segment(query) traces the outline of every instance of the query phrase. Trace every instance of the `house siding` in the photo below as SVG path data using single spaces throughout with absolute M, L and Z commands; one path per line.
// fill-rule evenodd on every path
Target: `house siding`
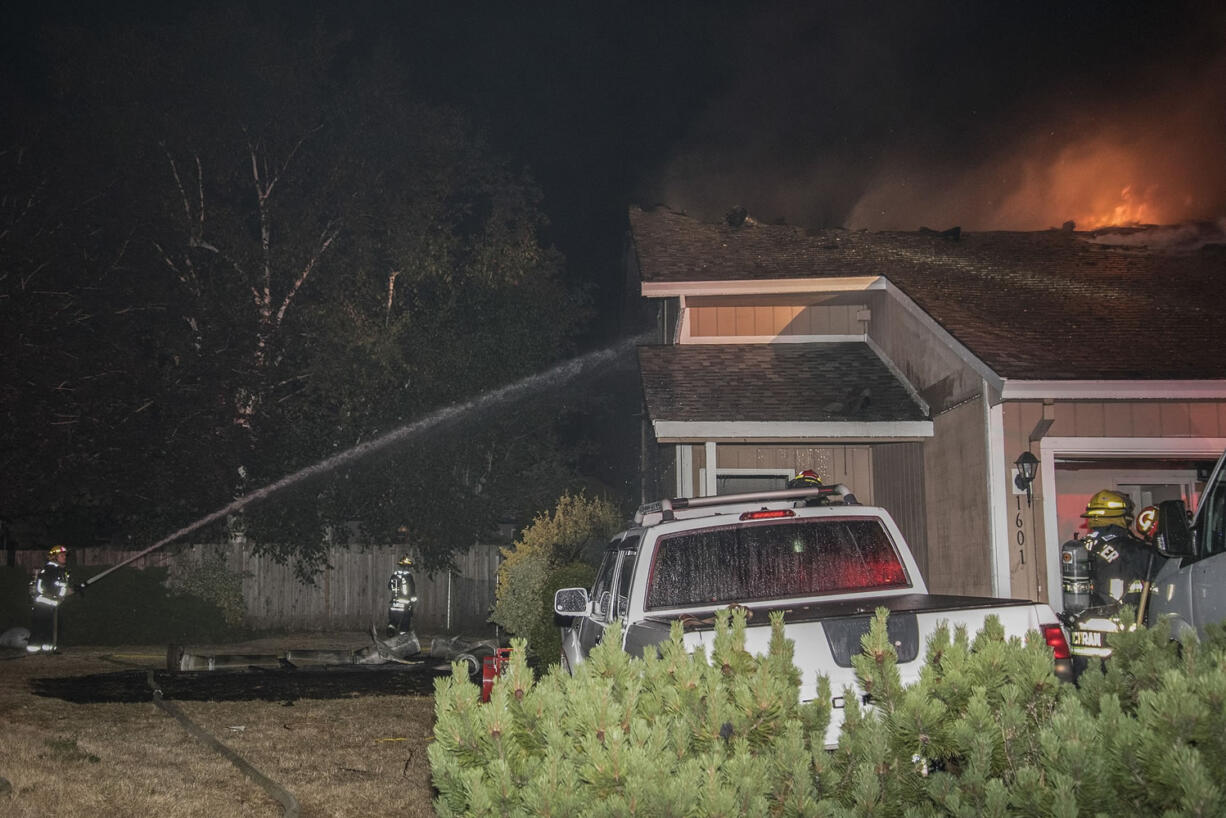
M 873 447 L 866 445 L 799 446 L 720 443 L 716 448 L 717 469 L 741 469 L 786 470 L 793 473 L 809 468 L 814 469 L 826 484 L 842 483 L 847 486 L 863 504 L 875 503 L 874 480 Z M 700 494 L 703 485 L 702 478 L 706 465 L 706 450 L 702 444 L 677 444 L 691 446 L 693 458 L 693 484 Z
M 884 293 L 873 293 L 870 301 L 872 320 L 869 326 L 869 337 L 902 374 L 935 413 L 951 408 L 979 394 L 982 388 L 982 377 L 896 299 Z
M 1189 437 L 1226 438 L 1226 401 L 1058 401 L 1045 405 L 1040 401 L 1007 401 L 1002 405 L 1004 462 L 996 466 L 1009 487 L 1012 482 L 1012 463 L 1021 452 L 1028 450 L 1038 453 L 1038 444 L 1031 444 L 1029 438 L 1039 420 L 1046 417 L 1053 421 L 1045 436 L 1068 438 L 1184 438 Z M 1011 494 L 1008 508 L 1000 512 L 1009 515 L 1011 594 L 1050 602 L 1060 590 L 1047 587 L 1048 561 L 1057 555 L 1049 554 L 1045 524 L 1045 489 L 1040 475 L 1033 486 L 1031 506 L 1016 494 Z
M 1007 491 L 1005 508 L 991 511 L 1005 517 L 1005 527 L 1009 534 L 1008 546 L 1010 577 L 1010 588 L 1001 591 L 1013 597 L 1050 602 L 1050 590 L 1047 586 L 1047 563 L 1043 537 L 1045 505 L 1040 489 L 1041 478 L 1036 478 L 1029 504 L 1024 495 L 1015 490 L 1013 479 L 1013 463 L 1022 452 L 1027 451 L 1037 454 L 1037 447 L 1030 446 L 1029 435 L 1044 415 L 1044 404 L 1037 402 L 1007 402 L 1002 406 L 1003 462 L 994 465 Z M 1081 411 L 1082 427 L 1089 425 L 1101 430 L 1106 428 L 1104 413 Z M 1072 425 L 1074 414 L 1073 407 L 1066 405 L 1065 419 L 1067 425 Z M 1048 418 L 1053 407 L 1047 406 Z
M 873 447 L 874 503 L 888 510 L 898 525 L 914 554 L 923 575 L 928 576 L 927 520 L 924 485 L 924 443 L 903 443 L 881 444 Z
M 992 590 L 985 415 L 982 399 L 974 399 L 934 417 L 934 438 L 924 443 L 924 486 L 926 507 L 934 512 L 927 515 L 927 557 L 929 590 L 934 593 L 990 595 Z
M 745 298 L 743 304 L 702 305 L 689 305 L 690 338 L 719 337 L 770 337 L 816 335 L 843 335 L 858 337 L 864 335 L 864 324 L 858 318 L 866 307 L 863 302 L 848 304 L 763 303 Z

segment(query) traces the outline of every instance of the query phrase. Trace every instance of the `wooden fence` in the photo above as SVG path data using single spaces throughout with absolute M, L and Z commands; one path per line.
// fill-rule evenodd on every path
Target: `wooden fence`
M 295 576 L 292 565 L 283 565 L 266 556 L 255 556 L 247 545 L 173 545 L 135 561 L 130 568 L 167 567 L 173 577 L 176 569 L 205 554 L 223 550 L 227 569 L 241 576 L 247 624 L 253 628 L 276 630 L 369 630 L 372 626 L 382 629 L 387 623 L 388 580 L 403 552 L 402 547 L 330 548 L 326 555 L 329 567 L 316 576 L 313 583 L 304 583 Z M 487 621 L 493 604 L 500 555 L 498 545 L 477 545 L 455 557 L 456 571 L 431 574 L 415 570 L 417 598 L 413 627 L 421 634 L 462 634 L 474 636 L 497 636 L 496 627 Z M 131 557 L 132 552 L 115 549 L 83 548 L 70 551 L 70 566 L 111 566 Z M 46 551 L 18 550 L 16 563 L 33 571 L 45 563 Z

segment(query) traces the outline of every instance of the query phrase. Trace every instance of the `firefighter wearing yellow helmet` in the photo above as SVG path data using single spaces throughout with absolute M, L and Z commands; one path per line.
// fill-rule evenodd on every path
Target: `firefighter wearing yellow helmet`
M 1083 515 L 1090 532 L 1083 538 L 1075 537 L 1061 547 L 1061 557 L 1064 617 L 1071 631 L 1074 656 L 1105 658 L 1110 655 L 1108 635 L 1118 629 L 1118 614 L 1124 606 L 1132 606 L 1139 621 L 1144 621 L 1150 584 L 1162 558 L 1151 544 L 1135 536 L 1131 529 L 1134 516 L 1133 502 L 1126 494 L 1113 490 L 1102 490 L 1092 496 Z
M 69 573 L 66 566 L 68 550 L 64 545 L 56 545 L 49 550 L 47 562 L 36 574 L 30 587 L 32 599 L 32 612 L 31 631 L 26 650 L 31 653 L 45 652 L 52 653 L 57 652 L 58 632 L 58 607 L 69 592 Z
M 398 562 L 397 567 L 390 576 L 388 583 L 390 594 L 387 631 L 389 636 L 410 632 L 413 609 L 417 600 L 414 577 L 412 572 L 413 560 L 405 554 Z

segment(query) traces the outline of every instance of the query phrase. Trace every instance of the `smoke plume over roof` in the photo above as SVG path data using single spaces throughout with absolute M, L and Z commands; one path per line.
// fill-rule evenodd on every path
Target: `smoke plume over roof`
M 651 193 L 658 200 L 702 218 L 717 218 L 734 205 L 744 205 L 758 220 L 882 230 L 959 225 L 968 230 L 1042 229 L 1073 221 L 1079 230 L 1115 224 L 1165 224 L 1226 216 L 1226 13 L 1207 3 L 1174 2 L 1130 8 L 1111 3 L 1063 4 L 872 4 L 854 9 L 748 4 L 733 59 L 738 68 L 734 81 L 694 126 Z

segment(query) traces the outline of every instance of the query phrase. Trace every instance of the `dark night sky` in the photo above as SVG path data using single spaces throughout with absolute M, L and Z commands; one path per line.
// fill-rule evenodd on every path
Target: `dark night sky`
M 501 148 L 529 168 L 546 190 L 546 207 L 575 276 L 615 280 L 627 205 L 663 203 L 711 219 L 740 204 L 760 219 L 808 225 L 906 229 L 940 227 L 1042 229 L 1074 218 L 1080 227 L 1111 220 L 1166 222 L 1226 217 L 1226 14 L 1213 2 L 867 2 L 863 3 L 733 2 L 331 2 L 252 3 L 248 6 L 293 24 L 321 15 L 328 25 L 355 28 L 357 49 L 384 35 L 395 42 L 422 93 L 468 109 Z M 6 10 L 7 70 L 22 89 L 37 79 L 28 45 L 39 22 L 80 22 L 94 26 L 125 19 L 175 18 L 192 4 L 158 5 L 131 1 L 117 4 L 65 3 L 50 11 Z

